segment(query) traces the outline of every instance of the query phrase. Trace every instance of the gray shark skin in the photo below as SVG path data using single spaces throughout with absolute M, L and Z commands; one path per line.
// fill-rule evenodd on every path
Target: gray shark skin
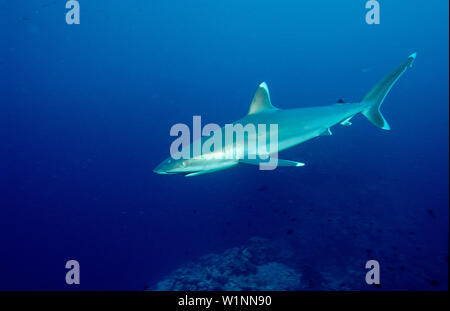
M 275 153 L 287 149 L 316 137 L 324 135 L 331 135 L 331 127 L 338 124 L 347 126 L 351 125 L 349 120 L 358 113 L 363 114 L 371 123 L 384 130 L 390 130 L 390 126 L 384 118 L 380 111 L 380 107 L 392 87 L 407 68 L 411 67 L 416 57 L 416 53 L 413 53 L 401 64 L 389 74 L 381 80 L 365 95 L 361 101 L 353 103 L 346 103 L 340 102 L 332 105 L 315 107 L 288 109 L 278 109 L 271 104 L 268 88 L 265 82 L 260 84 L 255 94 L 248 113 L 245 117 L 232 124 L 240 124 L 245 127 L 248 123 L 257 127 L 263 123 L 268 130 L 271 124 L 276 124 L 278 128 L 278 145 Z M 153 172 L 160 174 L 183 174 L 188 177 L 201 175 L 225 169 L 241 164 L 249 164 L 260 165 L 265 163 L 258 148 L 252 148 L 248 145 L 234 139 L 231 144 L 227 144 L 224 138 L 218 155 L 214 149 L 214 156 L 193 155 L 192 143 L 190 146 L 191 158 L 174 160 L 171 156 L 156 167 Z M 277 166 L 304 166 L 300 162 L 277 159 Z M 222 154 L 231 150 L 240 150 L 245 157 L 228 158 Z M 247 141 L 255 141 L 257 134 L 248 133 Z M 201 137 L 201 145 L 203 145 L 210 137 Z M 225 132 L 224 127 L 221 132 Z

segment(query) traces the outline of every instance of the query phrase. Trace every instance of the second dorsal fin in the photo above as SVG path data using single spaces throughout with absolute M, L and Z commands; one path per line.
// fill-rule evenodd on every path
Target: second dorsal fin
M 253 98 L 248 114 L 253 114 L 270 111 L 271 110 L 277 110 L 277 108 L 276 108 L 271 104 L 269 91 L 266 83 L 264 82 L 259 85 L 259 86 Z

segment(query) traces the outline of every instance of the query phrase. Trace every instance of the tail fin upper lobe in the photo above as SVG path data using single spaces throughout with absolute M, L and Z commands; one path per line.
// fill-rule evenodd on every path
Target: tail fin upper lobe
M 399 66 L 375 85 L 364 97 L 361 101 L 362 103 L 367 104 L 368 108 L 361 112 L 365 117 L 375 125 L 385 130 L 390 130 L 390 126 L 384 118 L 380 111 L 380 107 L 389 91 L 398 79 L 404 72 L 408 67 L 411 67 L 416 57 L 416 53 L 413 53 Z

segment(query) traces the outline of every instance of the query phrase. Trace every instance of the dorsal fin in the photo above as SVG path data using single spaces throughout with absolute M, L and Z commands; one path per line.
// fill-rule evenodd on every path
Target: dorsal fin
M 266 83 L 264 82 L 259 85 L 259 86 L 253 98 L 248 114 L 254 114 L 262 112 L 264 112 L 272 110 L 277 110 L 277 108 L 276 108 L 271 104 L 269 91 Z

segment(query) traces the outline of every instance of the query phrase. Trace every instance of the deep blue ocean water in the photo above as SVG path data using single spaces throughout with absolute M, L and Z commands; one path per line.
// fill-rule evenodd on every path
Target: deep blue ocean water
M 318 272 L 326 271 L 339 281 L 349 269 L 361 270 L 360 289 L 366 289 L 364 262 L 373 258 L 380 262 L 382 283 L 384 289 L 448 289 L 449 211 L 449 124 L 448 1 L 380 1 L 381 24 L 372 26 L 365 23 L 365 1 L 226 1 L 80 0 L 81 22 L 78 26 L 65 24 L 65 0 L 0 1 L 0 120 L 2 142 L 0 156 L 0 290 L 142 290 L 180 266 L 203 255 L 243 244 L 252 236 L 289 240 L 301 254 L 296 263 Z M 418 53 L 415 65 L 402 76 L 383 103 L 382 111 L 392 128 L 389 132 L 376 128 L 361 116 L 354 117 L 352 127 L 334 127 L 332 137 L 321 137 L 281 153 L 279 157 L 307 163 L 303 168 L 281 168 L 266 172 L 245 165 L 225 171 L 190 179 L 179 176 L 153 174 L 152 169 L 169 154 L 169 128 L 177 122 L 191 124 L 193 115 L 201 115 L 204 123 L 226 124 L 246 115 L 254 92 L 261 81 L 268 82 L 273 104 L 281 109 L 331 104 L 337 100 L 356 101 L 414 51 Z M 65 262 L 71 258 L 81 262 L 81 285 L 65 284 Z

